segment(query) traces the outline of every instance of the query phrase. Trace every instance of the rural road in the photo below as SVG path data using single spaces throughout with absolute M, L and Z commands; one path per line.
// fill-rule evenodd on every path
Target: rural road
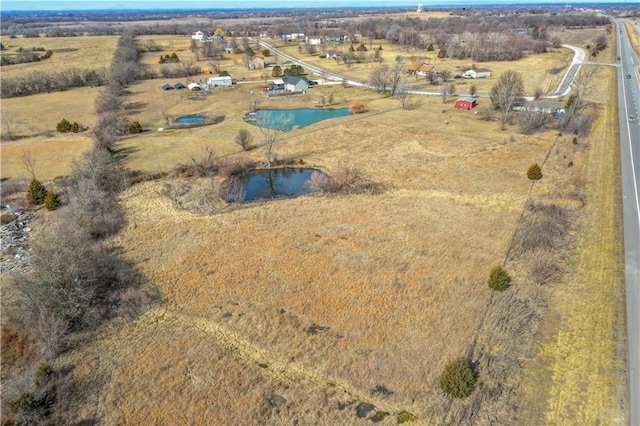
M 621 175 L 623 206 L 626 302 L 627 317 L 628 356 L 629 406 L 629 425 L 640 426 L 640 192 L 640 125 L 638 121 L 640 110 L 640 84 L 638 73 L 640 62 L 633 51 L 624 25 L 616 20 L 618 36 L 618 55 L 621 59 L 618 71 L 618 103 L 620 134 Z
M 369 89 L 376 89 L 373 85 L 363 81 L 347 78 L 338 74 L 327 71 L 321 68 L 282 52 L 272 45 L 261 39 L 256 39 L 261 46 L 270 50 L 286 60 L 304 67 L 324 79 L 336 82 L 343 82 L 349 85 Z M 559 85 L 554 92 L 543 98 L 558 98 L 566 95 L 570 90 L 571 84 L 584 60 L 585 54 L 583 50 L 577 47 L 569 45 L 563 45 L 563 47 L 570 49 L 574 51 L 574 56 L 571 63 Z M 441 96 L 440 90 L 433 91 L 425 90 L 407 90 L 407 94 L 416 95 Z M 490 94 L 477 94 L 476 97 L 488 97 Z M 528 100 L 533 100 L 533 98 L 525 98 Z

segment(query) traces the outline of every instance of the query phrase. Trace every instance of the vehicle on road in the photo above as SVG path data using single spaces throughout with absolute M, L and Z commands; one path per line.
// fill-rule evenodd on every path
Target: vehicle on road
M 631 75 L 629 73 L 626 78 L 629 79 L 631 79 Z

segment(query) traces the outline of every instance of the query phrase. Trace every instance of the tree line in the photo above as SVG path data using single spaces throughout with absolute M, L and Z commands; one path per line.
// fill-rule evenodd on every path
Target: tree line
M 13 279 L 8 287 L 9 298 L 3 298 L 3 323 L 2 327 L 3 375 L 2 424 L 64 424 L 75 422 L 65 408 L 79 395 L 75 393 L 69 366 L 62 368 L 56 364 L 56 357 L 61 351 L 73 349 L 79 337 L 97 330 L 105 321 L 118 316 L 130 319 L 137 317 L 159 298 L 157 290 L 104 243 L 105 239 L 117 233 L 123 225 L 123 214 L 115 197 L 128 186 L 129 175 L 116 156 L 116 140 L 124 120 L 124 90 L 139 74 L 130 71 L 137 58 L 135 38 L 126 32 L 120 38 L 108 75 L 108 81 L 96 102 L 99 123 L 93 133 L 94 148 L 73 165 L 72 174 L 60 182 L 62 205 L 38 239 L 32 243 L 32 270 Z M 35 181 L 35 168 L 28 155 L 24 158 Z M 4 357 L 11 353 L 10 362 Z

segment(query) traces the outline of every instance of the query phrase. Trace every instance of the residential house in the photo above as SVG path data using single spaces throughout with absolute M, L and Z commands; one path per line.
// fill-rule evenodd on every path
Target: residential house
M 475 98 L 471 97 L 464 97 L 457 100 L 456 99 L 455 105 L 455 109 L 464 110 L 470 110 L 473 108 L 477 106 L 477 102 Z
M 282 78 L 284 85 L 284 90 L 289 92 L 296 93 L 303 92 L 308 90 L 308 79 L 303 76 L 286 76 Z
M 536 101 L 533 101 L 522 104 L 514 105 L 512 109 L 515 111 L 520 111 L 539 112 L 549 114 L 555 117 L 559 117 L 565 114 L 566 110 L 566 107 L 564 103 L 545 100 L 540 100 Z
M 320 45 L 324 43 L 324 39 L 323 37 L 318 35 L 319 36 L 306 36 L 305 41 L 307 44 L 312 45 Z
M 415 61 L 408 64 L 407 67 L 406 72 L 411 75 L 426 77 L 430 75 L 437 75 L 437 69 L 433 66 L 427 64 L 421 61 Z
M 416 71 L 416 75 L 420 76 L 425 77 L 432 75 L 437 75 L 437 69 L 433 66 L 428 65 L 426 64 L 422 64 Z
M 342 60 L 343 56 L 344 56 L 344 52 L 337 50 L 328 50 L 326 53 L 326 57 L 330 59 L 334 59 L 339 61 Z
M 204 32 L 202 31 L 197 31 L 192 33 L 191 37 L 193 40 L 197 40 L 202 41 L 205 37 L 206 36 Z
M 258 56 L 254 56 L 249 59 L 248 64 L 248 68 L 252 70 L 263 69 L 265 68 L 265 62 L 264 57 Z

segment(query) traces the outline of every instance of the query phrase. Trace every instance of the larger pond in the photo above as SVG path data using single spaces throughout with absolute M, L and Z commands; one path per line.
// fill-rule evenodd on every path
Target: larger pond
M 288 110 L 268 109 L 259 110 L 245 115 L 244 120 L 253 124 L 261 123 L 266 127 L 274 129 L 289 131 L 296 127 L 303 127 L 323 120 L 350 115 L 351 113 L 349 108 L 331 109 L 319 109 L 306 108 L 302 109 L 292 109 Z
M 310 177 L 314 172 L 323 173 L 313 168 L 281 168 L 277 169 L 255 170 L 236 177 L 242 193 L 241 202 L 249 202 L 263 199 L 267 199 L 283 197 L 293 197 L 314 191 L 309 184 Z

